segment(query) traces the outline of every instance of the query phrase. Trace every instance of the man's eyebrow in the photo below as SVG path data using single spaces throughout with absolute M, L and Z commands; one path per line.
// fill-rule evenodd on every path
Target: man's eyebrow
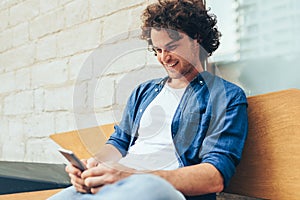
M 173 43 L 179 41 L 177 40 L 173 40 L 168 43 L 163 46 L 166 47 L 167 47 L 173 44 Z M 152 47 L 155 49 L 160 48 L 152 44 Z
M 165 47 L 172 45 L 173 43 L 179 41 L 177 40 L 172 40 L 172 41 L 166 44 Z

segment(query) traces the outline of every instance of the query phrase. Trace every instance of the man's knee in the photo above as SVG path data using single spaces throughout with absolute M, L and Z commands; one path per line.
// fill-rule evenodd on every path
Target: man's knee
M 133 198 L 137 198 L 143 196 L 143 199 L 151 200 L 156 199 L 167 199 L 180 200 L 185 199 L 183 195 L 178 191 L 168 182 L 162 178 L 158 176 L 150 174 L 136 174 L 131 176 L 116 183 L 116 186 L 123 195 L 123 197 L 127 196 L 127 197 L 123 199 Z M 116 191 L 115 189 L 114 194 Z
M 154 187 L 156 188 L 160 186 L 161 187 L 168 187 L 173 188 L 173 186 L 168 182 L 164 179 L 158 176 L 151 174 L 137 174 L 130 176 L 128 179 L 133 182 L 136 186 L 140 188 L 141 187 Z

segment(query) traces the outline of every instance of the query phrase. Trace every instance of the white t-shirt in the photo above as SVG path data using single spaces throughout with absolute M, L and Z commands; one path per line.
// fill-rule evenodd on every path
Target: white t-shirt
M 119 163 L 132 168 L 140 170 L 157 170 L 161 169 L 168 170 L 175 169 L 179 167 L 177 155 L 172 138 L 171 129 L 172 120 L 178 106 L 181 98 L 186 88 L 176 89 L 172 88 L 166 83 L 163 89 L 157 96 L 148 106 L 144 112 L 140 122 L 139 130 L 138 131 L 139 135 L 134 145 L 130 147 L 127 155 L 119 161 Z

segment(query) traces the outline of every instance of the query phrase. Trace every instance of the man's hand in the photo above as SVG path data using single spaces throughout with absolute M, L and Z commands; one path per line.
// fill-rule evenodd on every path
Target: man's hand
M 88 168 L 90 169 L 84 171 L 81 175 L 80 183 L 82 184 L 81 180 L 84 180 L 83 185 L 89 188 L 91 193 L 97 193 L 104 185 L 109 184 L 115 183 L 115 182 L 125 178 L 137 172 L 135 170 L 124 166 L 117 163 L 100 163 L 96 167 Z
M 85 185 L 84 183 L 84 179 L 81 178 L 82 172 L 77 168 L 71 164 L 68 164 L 65 169 L 67 173 L 68 173 L 71 180 L 72 185 L 75 187 L 78 192 L 85 193 L 89 193 L 91 192 L 90 188 Z M 94 158 L 89 158 L 91 159 L 85 160 L 85 159 L 81 161 L 87 166 L 88 169 L 94 167 L 95 167 L 99 164 L 98 163 Z

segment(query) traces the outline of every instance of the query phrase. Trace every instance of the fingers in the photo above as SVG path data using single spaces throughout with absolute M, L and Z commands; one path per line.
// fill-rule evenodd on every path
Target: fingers
M 69 174 L 73 174 L 79 176 L 81 176 L 81 171 L 77 168 L 71 164 L 70 164 L 66 166 L 65 171 Z
M 77 176 L 73 174 L 69 174 L 70 180 L 71 178 L 71 182 L 74 186 L 75 183 L 79 185 L 85 185 L 84 182 L 84 180 L 80 177 Z
M 68 172 L 71 179 L 71 183 L 73 184 L 77 191 L 84 193 L 95 193 L 99 191 L 103 186 L 107 184 L 111 184 L 132 174 L 134 173 L 134 170 L 123 166 L 110 163 L 111 164 L 104 163 L 100 164 L 93 159 L 90 159 L 85 162 L 91 167 L 82 172 L 74 166 L 70 165 L 69 164 L 66 168 L 67 173 Z
M 80 184 L 76 182 L 72 179 L 71 178 L 71 182 L 72 184 L 78 192 L 85 193 L 90 193 L 91 192 L 90 188 L 84 185 Z
M 95 188 L 91 188 L 90 192 L 93 194 L 97 193 L 98 192 L 103 188 L 101 187 L 97 187 Z
M 89 187 L 92 188 L 100 187 L 106 184 L 112 183 L 112 181 L 108 180 L 107 176 L 109 175 L 104 175 L 102 176 L 91 177 L 84 179 L 84 184 Z
M 72 185 L 73 185 L 78 192 L 85 193 L 89 193 L 91 192 L 89 187 L 88 187 L 84 184 L 84 180 L 81 178 L 81 174 L 82 172 L 77 168 L 70 164 L 68 165 L 67 165 L 65 169 L 69 176 L 71 180 Z
M 119 171 L 115 169 L 113 169 L 107 166 L 103 165 L 97 165 L 99 166 L 86 170 L 83 174 L 82 172 L 81 178 L 84 179 L 84 184 L 91 188 L 101 187 L 102 186 L 106 184 L 109 184 L 113 183 L 117 181 L 119 176 L 118 175 Z
M 96 167 L 98 164 L 97 160 L 93 158 L 91 158 L 87 160 L 86 165 L 88 169 L 94 167 Z
M 81 159 L 82 162 L 86 165 L 87 165 L 87 159 Z

